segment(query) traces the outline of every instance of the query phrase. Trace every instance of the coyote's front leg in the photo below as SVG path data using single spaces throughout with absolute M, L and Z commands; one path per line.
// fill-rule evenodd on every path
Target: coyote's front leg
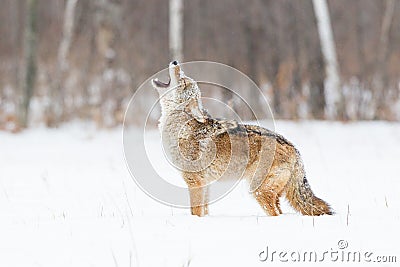
M 208 214 L 208 189 L 203 180 L 204 180 L 201 174 L 195 173 L 191 173 L 185 172 L 183 176 L 188 186 L 189 190 L 190 197 L 191 213 L 192 215 L 196 215 L 201 217 Z

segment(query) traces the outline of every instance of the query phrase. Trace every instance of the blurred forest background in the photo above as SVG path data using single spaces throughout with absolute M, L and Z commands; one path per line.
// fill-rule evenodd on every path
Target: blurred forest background
M 184 0 L 180 10 L 183 19 L 175 29 L 171 29 L 171 18 L 176 10 L 171 9 L 171 0 L 1 0 L 0 16 L 0 129 L 13 131 L 19 128 L 44 123 L 50 127 L 76 118 L 95 121 L 100 127 L 111 127 L 122 123 L 125 109 L 132 95 L 139 85 L 156 72 L 166 67 L 175 52 L 171 52 L 171 31 L 180 31 L 181 45 L 179 57 L 186 61 L 203 60 L 220 62 L 233 66 L 246 74 L 258 84 L 271 103 L 275 117 L 281 119 L 400 120 L 400 0 L 327 0 L 339 76 L 337 92 L 338 102 L 333 113 L 327 115 L 326 106 L 330 96 L 327 92 L 327 60 L 324 55 L 315 7 L 315 0 L 217 0 Z

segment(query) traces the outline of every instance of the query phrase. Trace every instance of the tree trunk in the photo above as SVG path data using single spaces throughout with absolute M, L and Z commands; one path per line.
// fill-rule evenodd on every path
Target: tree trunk
M 314 11 L 317 21 L 319 36 L 321 44 L 321 48 L 324 59 L 326 73 L 325 86 L 324 84 L 325 89 L 326 115 L 328 118 L 343 117 L 344 109 L 340 87 L 340 77 L 338 64 L 335 46 L 327 1 L 325 0 L 313 0 Z
M 172 60 L 183 61 L 183 0 L 169 0 L 169 37 L 170 55 Z
M 294 119 L 299 119 L 299 108 L 300 100 L 299 96 L 302 90 L 302 84 L 300 70 L 301 64 L 300 49 L 301 51 L 299 33 L 300 32 L 298 28 L 299 24 L 297 16 L 298 16 L 297 7 L 298 2 L 294 1 L 290 1 L 286 10 L 292 15 L 287 19 L 289 20 L 288 24 L 291 31 L 291 48 L 293 52 L 293 61 L 292 78 L 291 85 L 289 88 L 289 92 L 288 96 L 289 100 L 289 116 Z
M 19 92 L 21 84 L 20 79 L 21 81 L 20 72 L 20 50 L 21 36 L 20 31 L 21 33 L 20 20 L 20 15 L 22 8 L 20 8 L 22 3 L 20 0 L 17 0 L 12 2 L 12 8 L 11 12 L 13 20 L 13 23 L 12 42 L 14 46 L 14 52 L 13 50 L 14 58 L 14 68 L 13 72 L 14 76 L 14 85 L 15 89 Z
M 47 122 L 48 126 L 53 126 L 57 125 L 60 121 L 63 113 L 63 83 L 65 74 L 69 68 L 68 60 L 67 59 L 71 44 L 73 35 L 75 8 L 78 0 L 68 0 L 66 4 L 64 16 L 62 38 L 58 49 L 57 60 L 57 64 L 55 77 L 54 84 L 52 90 L 52 100 L 49 114 L 47 114 Z
M 28 126 L 28 122 L 30 101 L 33 93 L 35 84 L 37 68 L 36 60 L 37 44 L 37 0 L 28 0 L 27 3 L 28 4 L 27 13 L 26 24 L 24 49 L 25 65 L 25 74 L 23 88 L 21 105 L 19 115 L 20 125 L 24 128 Z
M 388 88 L 386 88 L 388 84 L 387 77 L 385 69 L 385 64 L 387 57 L 389 34 L 390 28 L 392 23 L 395 4 L 395 0 L 386 0 L 386 6 L 382 22 L 381 31 L 378 50 L 377 62 L 375 71 L 373 84 L 377 101 L 377 112 L 376 117 L 380 118 L 387 116 L 385 108 L 386 106 L 385 99 L 385 94 Z
M 68 67 L 67 57 L 71 44 L 74 26 L 74 20 L 75 8 L 77 4 L 78 0 L 68 0 L 66 4 L 66 7 L 64 15 L 63 30 L 63 34 L 61 42 L 59 48 L 57 61 L 58 59 L 58 67 L 61 71 L 65 71 Z
M 377 75 L 381 76 L 382 79 L 383 69 L 386 57 L 387 57 L 388 43 L 389 35 L 389 31 L 392 23 L 394 10 L 395 2 L 394 0 L 386 0 L 386 6 L 384 15 L 382 23 L 380 38 L 378 54 L 378 60 Z

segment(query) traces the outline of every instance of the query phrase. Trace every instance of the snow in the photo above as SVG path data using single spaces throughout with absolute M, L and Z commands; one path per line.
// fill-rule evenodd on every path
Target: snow
M 338 250 L 339 239 L 348 242 L 347 251 L 369 251 L 377 255 L 395 255 L 400 262 L 400 253 L 398 244 L 400 215 L 400 178 L 400 124 L 381 122 L 340 123 L 336 122 L 297 122 L 277 121 L 277 130 L 297 145 L 303 156 L 309 182 L 314 192 L 332 205 L 336 212 L 336 216 L 308 217 L 296 214 L 285 202 L 283 206 L 284 215 L 277 217 L 267 217 L 247 193 L 245 184 L 241 184 L 225 198 L 210 206 L 210 216 L 202 218 L 191 216 L 188 210 L 168 207 L 155 201 L 142 192 L 133 181 L 125 165 L 122 146 L 122 129 L 98 130 L 94 127 L 80 123 L 69 124 L 58 129 L 35 128 L 16 134 L 0 132 L 0 266 L 264 266 L 279 263 L 276 256 L 273 262 L 259 260 L 259 254 L 268 246 L 270 251 L 326 251 Z M 149 139 L 148 147 L 156 147 L 158 134 L 153 133 L 153 142 Z M 327 259 L 322 265 L 339 265 Z M 168 168 L 160 166 L 160 172 L 167 172 Z M 296 263 L 305 267 L 308 263 Z M 388 262 L 385 266 L 396 265 Z

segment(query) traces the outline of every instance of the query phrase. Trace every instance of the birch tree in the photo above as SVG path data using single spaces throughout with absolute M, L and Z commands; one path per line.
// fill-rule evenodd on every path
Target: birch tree
M 25 60 L 25 74 L 23 87 L 22 98 L 19 117 L 20 125 L 23 127 L 27 127 L 28 123 L 29 112 L 30 102 L 32 95 L 34 91 L 34 87 L 36 78 L 37 66 L 36 62 L 37 42 L 37 10 L 38 4 L 37 0 L 28 0 L 27 3 L 28 6 L 27 9 L 26 28 L 25 33 L 24 54 Z
M 169 41 L 170 53 L 171 59 L 181 61 L 183 60 L 183 4 L 183 0 L 170 0 L 169 3 Z
M 313 0 L 314 11 L 316 18 L 322 53 L 324 58 L 326 77 L 324 84 L 325 90 L 326 116 L 331 119 L 337 116 L 339 112 L 344 112 L 342 104 L 343 104 L 340 87 L 340 75 L 336 52 L 335 45 L 331 23 L 328 6 L 326 0 Z
M 72 40 L 74 26 L 74 22 L 75 8 L 78 0 L 67 0 L 64 15 L 63 25 L 63 29 L 62 38 L 58 49 L 57 60 L 57 64 L 55 77 L 54 84 L 52 90 L 52 102 L 50 108 L 50 113 L 48 114 L 47 123 L 49 126 L 53 126 L 58 123 L 61 118 L 63 111 L 63 99 L 62 86 L 65 74 L 69 68 L 68 60 L 67 59 L 71 44 Z
M 58 55 L 57 60 L 59 69 L 63 71 L 64 71 L 69 68 L 68 67 L 67 57 L 71 44 L 74 26 L 74 20 L 75 8 L 78 1 L 79 0 L 68 0 L 66 4 L 65 12 L 64 14 L 63 31 L 63 35 L 58 51 Z

